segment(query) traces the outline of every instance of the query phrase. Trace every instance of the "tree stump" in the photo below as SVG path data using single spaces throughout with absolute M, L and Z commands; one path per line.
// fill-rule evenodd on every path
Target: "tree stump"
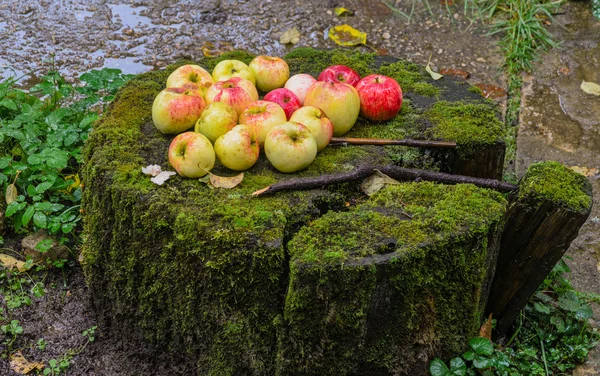
M 431 356 L 459 352 L 468 338 L 476 334 L 495 265 L 499 224 L 507 204 L 499 193 L 466 185 L 447 186 L 424 182 L 387 187 L 369 199 L 355 183 L 342 183 L 304 191 L 279 193 L 254 199 L 250 193 L 276 182 L 294 178 L 349 171 L 361 164 L 430 168 L 441 172 L 466 171 L 478 177 L 498 177 L 499 152 L 491 152 L 501 141 L 503 130 L 494 107 L 463 82 L 446 78 L 434 82 L 421 67 L 407 62 L 349 52 L 296 49 L 286 57 L 292 71 L 315 73 L 332 64 L 347 64 L 363 75 L 378 72 L 399 80 L 406 98 L 399 116 L 385 123 L 371 123 L 360 118 L 347 137 L 438 139 L 458 142 L 457 151 L 421 150 L 392 146 L 333 146 L 325 148 L 306 170 L 285 176 L 272 168 L 264 156 L 247 172 L 241 185 L 232 190 L 210 189 L 199 180 L 173 177 L 161 186 L 154 185 L 140 170 L 153 163 L 168 171 L 167 148 L 173 137 L 160 134 L 151 123 L 152 102 L 176 66 L 136 76 L 120 92 L 94 128 L 85 151 L 83 207 L 84 213 L 84 267 L 94 306 L 113 335 L 134 336 L 138 331 L 159 348 L 179 352 L 195 362 L 198 375 L 281 375 L 298 374 L 341 375 L 377 374 L 422 375 Z M 236 52 L 196 62 L 210 71 L 219 60 L 235 58 L 249 63 L 252 55 Z M 220 175 L 234 175 L 218 163 L 213 171 Z M 477 157 L 487 166 L 479 171 Z

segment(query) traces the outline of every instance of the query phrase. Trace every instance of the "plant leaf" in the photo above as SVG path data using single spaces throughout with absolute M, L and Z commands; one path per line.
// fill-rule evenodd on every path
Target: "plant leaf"
M 11 370 L 19 374 L 25 375 L 35 370 L 40 370 L 44 369 L 44 364 L 40 362 L 31 362 L 27 361 L 20 351 L 18 351 L 10 356 L 10 366 Z
M 334 12 L 337 17 L 344 15 L 347 16 L 354 16 L 355 12 L 350 10 L 346 8 L 340 7 L 338 7 L 334 9 Z
M 6 204 L 8 205 L 17 200 L 18 194 L 17 188 L 16 187 L 14 183 L 8 185 L 6 190 L 5 197 Z
M 380 190 L 387 184 L 395 185 L 400 184 L 397 180 L 393 179 L 377 170 L 375 170 L 375 173 L 370 176 L 363 181 L 361 185 L 361 190 L 363 190 L 368 196 L 372 196 Z
M 450 373 L 454 376 L 464 376 L 466 373 L 466 365 L 464 361 L 460 357 L 456 357 L 450 360 Z
M 493 352 L 493 346 L 492 342 L 488 339 L 480 337 L 476 337 L 469 340 L 469 346 L 473 349 L 476 354 L 481 355 L 491 355 Z
M 362 44 L 366 44 L 367 34 L 356 29 L 346 24 L 333 27 L 329 29 L 328 34 L 329 38 L 333 40 L 337 44 L 343 46 L 352 46 Z
M 591 94 L 598 96 L 600 96 L 600 85 L 593 82 L 590 82 L 582 81 L 581 85 L 581 89 L 586 93 Z
M 479 336 L 491 340 L 492 332 L 492 314 L 491 312 L 486 322 L 481 326 Z
M 442 78 L 444 76 L 436 72 L 433 72 L 433 71 L 430 66 L 431 55 L 430 54 L 429 60 L 426 66 L 426 70 L 434 80 L 438 80 Z
M 172 176 L 177 174 L 175 173 L 177 172 L 169 171 L 161 171 L 159 174 L 151 178 L 150 177 L 151 183 L 152 182 L 158 185 L 161 185 Z
M 244 172 L 232 177 L 224 177 L 212 174 L 210 174 L 210 182 L 213 186 L 217 188 L 221 188 L 230 189 L 235 187 L 242 182 L 244 177 Z
M 449 370 L 445 363 L 440 358 L 436 358 L 430 363 L 429 370 L 431 376 L 447 376 L 451 375 Z
M 300 37 L 300 33 L 297 28 L 293 27 L 285 31 L 280 37 L 280 43 L 283 44 L 297 44 L 299 41 Z
M 19 260 L 18 260 L 11 256 L 4 254 L 0 254 L 0 263 L 4 267 L 8 269 L 11 269 L 16 268 L 19 272 L 23 272 L 28 270 L 30 268 L 25 264 L 27 263 Z

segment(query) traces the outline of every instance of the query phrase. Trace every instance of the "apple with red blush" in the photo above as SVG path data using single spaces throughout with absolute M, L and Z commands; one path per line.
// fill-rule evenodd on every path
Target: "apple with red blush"
M 256 57 L 250 62 L 249 67 L 255 76 L 256 82 L 256 87 L 261 91 L 265 93 L 284 86 L 289 77 L 289 65 L 281 58 L 261 55 Z
M 208 90 L 205 97 L 207 103 L 210 104 L 214 102 L 223 102 L 229 105 L 235 109 L 239 116 L 249 104 L 258 100 L 258 93 L 253 83 L 241 77 L 233 77 L 227 80 L 215 82 Z
M 157 129 L 164 134 L 176 134 L 187 130 L 194 126 L 197 120 L 201 115 L 206 106 L 205 101 L 199 93 L 185 88 L 168 88 L 161 91 L 155 98 L 152 107 L 152 116 L 153 122 Z
M 267 101 L 273 102 L 279 104 L 283 109 L 286 115 L 286 120 L 288 120 L 291 116 L 298 108 L 302 107 L 302 104 L 298 97 L 291 91 L 287 89 L 283 88 L 279 88 L 272 91 L 266 94 L 263 99 Z
M 337 83 L 345 83 L 354 86 L 361 80 L 360 75 L 353 69 L 347 66 L 343 65 L 333 65 L 323 70 L 318 77 L 318 81 L 330 82 Z
M 333 124 L 333 135 L 337 137 L 341 136 L 348 132 L 354 125 L 358 117 L 360 110 L 360 100 L 357 91 L 353 86 L 343 83 L 338 83 L 318 81 L 310 87 L 306 95 L 304 106 L 313 106 L 321 109 Z
M 382 75 L 374 74 L 365 77 L 357 83 L 356 87 L 360 100 L 360 115 L 365 118 L 374 121 L 383 121 L 391 119 L 397 115 L 401 108 L 403 97 L 402 88 L 395 79 Z
M 306 93 L 312 84 L 314 84 L 317 80 L 312 76 L 308 74 L 296 74 L 288 79 L 288 80 L 283 87 L 293 92 L 299 99 L 303 105 Z
M 250 130 L 255 134 L 259 145 L 263 145 L 266 136 L 273 127 L 285 123 L 287 119 L 285 112 L 281 106 L 271 101 L 261 100 L 251 103 L 242 113 L 239 118 L 239 123 L 247 125 Z

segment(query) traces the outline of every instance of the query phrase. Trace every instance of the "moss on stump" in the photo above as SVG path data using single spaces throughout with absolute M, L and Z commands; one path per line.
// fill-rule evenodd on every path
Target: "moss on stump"
M 154 163 L 168 170 L 167 149 L 172 138 L 157 131 L 151 121 L 151 104 L 175 66 L 137 76 L 124 87 L 92 131 L 85 152 L 84 189 L 84 269 L 96 306 L 110 326 L 128 336 L 132 324 L 149 340 L 160 347 L 189 354 L 200 375 L 236 375 L 309 374 L 360 374 L 365 366 L 391 373 L 421 369 L 432 353 L 453 351 L 476 331 L 495 248 L 496 224 L 505 209 L 504 199 L 496 193 L 470 186 L 445 186 L 428 183 L 406 184 L 386 189 L 368 200 L 354 184 L 340 184 L 319 190 L 287 192 L 268 197 L 251 198 L 249 193 L 280 180 L 350 170 L 360 163 L 396 163 L 444 170 L 444 159 L 425 152 L 393 147 L 337 146 L 324 149 L 310 167 L 291 176 L 276 172 L 263 157 L 247 173 L 241 185 L 233 190 L 212 190 L 197 180 L 174 177 L 161 186 L 153 185 L 140 169 Z M 315 72 L 332 63 L 349 64 L 362 74 L 383 71 L 404 81 L 407 99 L 400 114 L 389 122 L 373 124 L 360 120 L 348 137 L 456 137 L 464 153 L 473 153 L 495 140 L 502 123 L 471 124 L 478 136 L 435 131 L 448 128 L 448 119 L 436 120 L 434 102 L 445 99 L 455 122 L 468 121 L 473 112 L 482 111 L 494 119 L 495 109 L 458 81 L 434 82 L 415 64 L 381 59 L 370 55 L 297 49 L 286 57 L 293 72 Z M 239 52 L 196 62 L 210 70 L 222 59 L 235 58 L 248 62 L 253 55 Z M 221 175 L 234 174 L 217 163 L 214 172 Z

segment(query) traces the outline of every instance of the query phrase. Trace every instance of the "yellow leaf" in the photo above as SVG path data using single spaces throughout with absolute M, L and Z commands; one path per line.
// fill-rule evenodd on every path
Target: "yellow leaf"
M 594 94 L 592 95 L 600 96 L 600 85 L 597 84 L 593 82 L 590 82 L 582 81 L 581 85 L 581 89 L 585 92 L 589 94 Z
M 78 174 L 74 174 L 72 175 L 68 175 L 64 177 L 65 181 L 71 180 L 75 181 L 68 187 L 67 187 L 66 191 L 70 194 L 73 189 L 79 188 L 80 184 L 81 184 L 80 179 Z
M 384 174 L 376 169 L 374 174 L 364 180 L 361 184 L 361 188 L 368 196 L 372 196 L 380 190 L 386 185 L 395 185 L 400 184 L 398 181 Z
M 571 166 L 570 169 L 578 173 L 587 177 L 591 177 L 597 175 L 600 171 L 596 168 L 592 168 L 576 166 Z
M 440 74 L 435 72 L 430 68 L 430 64 L 431 56 L 430 54 L 429 60 L 425 69 L 427 69 L 426 70 L 434 80 L 438 80 L 444 76 Z
M 354 14 L 354 12 L 345 8 L 341 7 L 338 7 L 334 9 L 334 12 L 338 17 L 344 15 L 349 16 L 353 16 Z
M 25 262 L 18 260 L 11 256 L 4 254 L 0 254 L 0 264 L 4 267 L 8 269 L 12 269 L 16 268 L 19 272 L 23 272 L 28 270 L 29 268 L 27 267 Z
M 298 43 L 300 38 L 300 33 L 297 28 L 294 27 L 287 30 L 280 36 L 280 42 L 281 44 L 285 44 L 289 43 L 294 44 Z
M 367 34 L 356 29 L 350 26 L 345 24 L 346 25 L 341 25 L 330 28 L 328 34 L 329 38 L 333 40 L 337 44 L 343 46 L 352 46 L 362 44 L 366 44 Z
M 44 364 L 39 362 L 30 362 L 26 360 L 20 351 L 18 351 L 10 356 L 10 366 L 11 370 L 19 374 L 25 375 L 29 373 L 34 370 L 42 371 L 44 368 Z
M 8 186 L 6 190 L 5 196 L 5 200 L 8 205 L 9 204 L 17 200 L 18 192 L 16 187 L 14 183 L 9 185 Z
M 215 175 L 211 173 L 210 176 L 210 182 L 214 187 L 219 188 L 231 189 L 241 183 L 244 177 L 244 172 L 232 177 L 224 177 Z

